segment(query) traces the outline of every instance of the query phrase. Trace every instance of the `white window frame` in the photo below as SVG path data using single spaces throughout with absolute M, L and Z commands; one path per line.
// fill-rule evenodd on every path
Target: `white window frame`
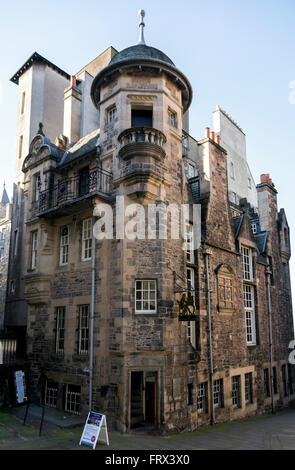
M 68 225 L 60 228 L 60 258 L 59 262 L 60 266 L 64 266 L 68 264 L 69 243 L 69 242 L 69 227 Z M 67 234 L 63 235 L 63 231 L 67 228 Z
M 234 163 L 232 162 L 230 162 L 230 177 L 233 179 L 235 179 L 235 174 Z
M 214 380 L 213 385 L 213 401 L 214 407 L 219 408 L 221 408 L 223 404 L 223 379 L 221 378 L 219 379 Z
M 117 119 L 117 108 L 115 105 L 108 109 L 107 114 L 107 121 L 109 124 L 113 122 Z
M 153 314 L 157 313 L 157 281 L 149 279 L 135 279 L 135 314 Z M 156 308 L 150 308 L 153 303 Z M 144 308 L 145 304 L 149 308 Z M 139 283 L 141 283 L 141 287 L 139 287 Z M 138 307 L 140 303 L 141 308 Z
M 65 404 L 65 411 L 70 413 L 72 414 L 79 415 L 81 411 L 81 391 L 79 392 L 70 391 L 69 388 L 72 385 L 68 384 L 66 385 Z M 76 408 L 76 409 L 72 409 L 74 408 Z M 72 407 L 73 404 L 73 408 Z
M 79 355 L 87 355 L 89 352 L 89 324 L 90 310 L 90 306 L 88 305 L 80 305 L 79 308 L 79 320 L 78 351 Z M 87 348 L 85 347 L 87 344 Z
M 257 223 L 251 223 L 251 226 L 253 234 L 256 234 L 257 232 Z
M 194 292 L 195 286 L 195 272 L 193 268 L 187 267 L 186 270 L 187 286 L 188 292 L 187 291 L 188 296 L 189 294 L 195 296 L 195 290 Z M 195 349 L 196 347 L 196 326 L 195 321 L 189 321 L 187 325 L 187 336 L 191 344 Z
M 195 166 L 190 163 L 188 163 L 188 179 L 193 178 L 194 178 L 196 174 L 196 170 Z
M 194 237 L 193 224 L 189 223 L 187 224 L 186 225 L 186 246 L 187 250 L 186 253 L 187 263 L 193 264 L 195 263 L 194 254 Z
M 177 128 L 177 113 L 168 108 L 168 124 L 173 127 Z
M 33 202 L 38 202 L 39 200 L 39 196 L 41 185 L 41 177 L 40 173 L 41 172 L 37 173 L 33 176 Z
M 231 380 L 232 382 L 232 403 L 233 407 L 240 408 L 241 408 L 242 403 L 241 402 L 241 376 L 239 375 L 237 376 L 232 376 Z
M 56 339 L 55 350 L 57 354 L 64 354 L 65 338 L 65 320 L 66 308 L 63 306 L 58 306 L 56 310 Z M 59 348 L 59 343 L 62 338 L 63 342 L 63 348 Z M 63 336 L 61 336 L 61 331 L 63 331 Z
M 38 242 L 38 231 L 36 230 L 32 232 L 31 233 L 31 269 L 35 269 L 37 265 L 37 260 Z
M 56 408 L 57 406 L 57 396 L 58 390 L 57 385 L 56 383 L 56 387 L 49 387 L 48 385 L 48 381 L 46 381 L 45 398 L 44 396 L 45 405 L 50 406 L 48 407 Z
M 197 410 L 199 414 L 206 414 L 207 402 L 208 396 L 207 398 L 208 391 L 208 387 L 207 382 L 203 382 L 203 383 L 198 384 L 197 389 Z
M 244 301 L 245 317 L 246 337 L 246 341 L 248 345 L 256 345 L 256 332 L 255 309 L 255 303 L 254 286 L 249 285 L 244 283 L 243 288 L 243 295 Z
M 83 220 L 82 233 L 82 261 L 84 261 L 91 260 L 92 254 L 92 218 L 88 218 Z
M 243 280 L 246 281 L 253 281 L 254 277 L 253 266 L 253 253 L 251 247 L 241 246 L 242 266 L 243 276 Z
M 253 403 L 253 376 L 252 372 L 249 372 L 245 374 L 245 403 L 248 405 Z M 247 383 L 247 376 L 250 379 Z

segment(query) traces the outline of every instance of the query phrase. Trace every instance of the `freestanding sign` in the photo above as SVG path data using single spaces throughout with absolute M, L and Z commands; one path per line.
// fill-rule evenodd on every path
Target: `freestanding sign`
M 108 433 L 107 429 L 106 416 L 102 414 L 94 412 L 89 412 L 87 418 L 79 445 L 85 445 L 89 446 L 94 450 L 96 446 L 97 442 L 101 442 L 105 444 L 109 445 Z
M 14 372 L 14 376 L 16 395 L 16 400 L 17 404 L 22 404 L 27 403 L 28 400 L 26 394 L 26 390 L 25 375 L 24 371 L 20 370 Z

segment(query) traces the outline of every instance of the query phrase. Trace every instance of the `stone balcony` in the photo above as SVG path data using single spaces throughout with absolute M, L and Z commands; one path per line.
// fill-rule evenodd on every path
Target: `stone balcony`
M 119 136 L 118 139 L 120 145 L 119 154 L 121 161 L 121 166 L 120 177 L 114 181 L 114 185 L 124 184 L 126 189 L 125 194 L 135 199 L 139 202 L 144 202 L 145 199 L 152 200 L 156 199 L 159 194 L 159 186 L 164 182 L 165 162 L 166 153 L 164 147 L 166 143 L 166 137 L 162 132 L 156 129 L 148 127 L 135 127 L 124 130 Z

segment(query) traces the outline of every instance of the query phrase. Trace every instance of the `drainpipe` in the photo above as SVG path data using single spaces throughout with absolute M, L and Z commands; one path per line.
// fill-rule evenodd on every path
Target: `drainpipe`
M 96 244 L 96 240 L 94 234 L 94 230 L 92 230 L 92 266 L 91 271 L 92 275 L 91 282 L 91 300 L 90 323 L 90 346 L 89 369 L 89 412 L 93 411 L 92 410 L 93 392 L 93 342 L 94 320 L 95 296 L 95 264 Z M 93 226 L 94 228 L 95 218 L 93 215 Z
M 272 322 L 271 301 L 270 289 L 271 275 L 272 273 L 270 269 L 269 265 L 268 265 L 265 272 L 267 281 L 267 292 L 268 312 L 268 316 L 269 338 L 269 344 L 270 366 L 270 375 L 271 389 L 272 411 L 273 415 L 275 412 L 274 392 L 273 373 L 273 351 L 272 326 Z
M 210 392 L 210 403 L 211 407 L 210 414 L 210 424 L 213 426 L 215 422 L 214 398 L 213 381 L 213 360 L 212 337 L 212 331 L 211 308 L 211 298 L 210 296 L 211 292 L 210 287 L 209 264 L 209 257 L 212 253 L 211 251 L 205 248 L 203 254 L 204 252 L 206 267 L 207 291 L 208 315 L 208 319 L 209 341 L 209 360 L 210 368 L 209 372 Z

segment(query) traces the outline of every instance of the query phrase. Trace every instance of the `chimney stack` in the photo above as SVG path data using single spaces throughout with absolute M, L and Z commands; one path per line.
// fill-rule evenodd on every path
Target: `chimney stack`
M 68 143 L 72 144 L 76 142 L 80 139 L 80 129 L 81 107 L 82 95 L 81 91 L 77 87 L 77 82 L 75 76 L 71 76 L 70 85 L 64 92 L 64 112 L 63 131 L 63 135 L 68 139 Z
M 205 136 L 206 138 L 210 138 L 210 129 L 211 128 L 207 127 L 205 129 Z

